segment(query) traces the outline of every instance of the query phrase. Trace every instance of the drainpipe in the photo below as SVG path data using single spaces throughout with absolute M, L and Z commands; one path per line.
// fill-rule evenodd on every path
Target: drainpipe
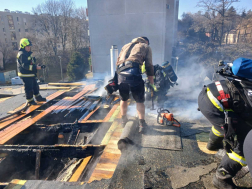
M 118 50 L 116 45 L 112 45 L 111 49 L 110 50 L 111 64 L 111 77 L 114 77 L 115 72 L 116 68 L 116 64 L 118 56 Z

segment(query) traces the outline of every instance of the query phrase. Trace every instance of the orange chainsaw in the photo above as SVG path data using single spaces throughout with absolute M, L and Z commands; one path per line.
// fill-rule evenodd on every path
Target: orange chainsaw
M 157 119 L 157 123 L 163 125 L 170 126 L 174 126 L 179 127 L 182 125 L 174 118 L 172 113 L 170 113 L 170 111 L 166 109 L 159 108 L 157 111 L 158 114 Z

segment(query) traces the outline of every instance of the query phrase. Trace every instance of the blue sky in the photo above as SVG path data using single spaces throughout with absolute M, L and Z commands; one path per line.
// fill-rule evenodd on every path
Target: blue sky
M 30 12 L 32 11 L 32 7 L 36 7 L 39 4 L 43 3 L 46 0 L 24 0 L 26 1 L 20 0 L 0 0 L 1 7 L 0 11 L 3 11 L 4 9 L 8 9 L 12 11 L 16 11 L 17 10 L 25 12 Z M 194 13 L 200 10 L 199 6 L 198 8 L 197 6 L 197 2 L 200 0 L 180 0 L 179 15 L 180 17 L 183 13 L 184 12 L 190 12 Z M 233 6 L 239 10 L 245 9 L 247 10 L 252 9 L 252 0 L 240 0 L 240 2 L 238 3 L 234 3 Z M 87 0 L 73 0 L 77 8 L 81 6 L 84 7 L 87 7 Z

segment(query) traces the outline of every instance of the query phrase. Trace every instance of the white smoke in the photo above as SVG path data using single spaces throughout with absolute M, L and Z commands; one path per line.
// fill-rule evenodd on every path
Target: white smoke
M 166 102 L 164 107 L 169 109 L 175 116 L 179 117 L 180 120 L 196 120 L 202 118 L 203 118 L 203 116 L 200 111 L 197 110 L 198 106 L 198 96 L 204 85 L 211 83 L 211 81 L 207 76 L 209 72 L 206 68 L 200 65 L 195 63 L 192 61 L 191 65 L 184 67 L 178 69 L 178 82 L 177 80 L 178 85 L 175 85 L 172 89 L 172 86 L 169 90 L 167 95 L 168 97 L 168 101 Z
M 98 90 L 92 93 L 92 95 L 97 96 L 105 96 L 107 92 L 106 91 L 104 88 L 108 83 L 109 80 L 113 78 L 112 77 L 108 75 L 104 76 L 104 74 L 99 74 L 95 73 L 97 74 L 92 78 L 91 83 L 95 83 L 94 80 L 100 81 L 98 80 L 102 81 L 102 78 L 104 78 L 103 81 L 103 85 L 99 86 Z

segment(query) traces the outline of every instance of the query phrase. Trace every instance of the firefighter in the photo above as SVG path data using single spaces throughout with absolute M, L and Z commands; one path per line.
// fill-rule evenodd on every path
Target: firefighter
M 252 170 L 251 172 L 252 168 L 252 130 L 251 130 L 246 137 L 244 143 L 243 151 L 244 151 L 245 158 L 249 168 L 251 176 L 252 176 Z
M 139 133 L 143 133 L 147 125 L 145 121 L 145 107 L 144 103 L 145 99 L 144 95 L 145 93 L 144 86 L 144 82 L 142 78 L 141 71 L 141 67 L 145 61 L 146 72 L 151 86 L 156 90 L 153 79 L 154 69 L 153 71 L 152 56 L 152 51 L 149 45 L 149 39 L 146 37 L 139 37 L 134 39 L 129 43 L 123 46 L 118 58 L 116 65 L 117 65 L 118 83 L 118 87 L 121 101 L 120 104 L 122 119 L 122 124 L 124 125 L 128 122 L 127 115 L 127 108 L 128 104 L 127 101 L 129 98 L 129 92 L 131 91 L 133 97 L 136 102 L 136 106 L 139 118 Z
M 242 102 L 241 100 L 239 102 L 235 99 L 241 99 L 241 97 L 233 95 L 234 87 L 231 85 L 229 80 L 220 80 L 222 81 L 217 81 L 206 86 L 204 86 L 198 97 L 198 103 L 199 109 L 202 113 L 211 123 L 213 125 L 209 135 L 209 141 L 206 147 L 210 150 L 217 150 L 223 147 L 226 151 L 226 153 L 217 169 L 216 173 L 213 179 L 214 186 L 221 189 L 230 188 L 232 189 L 236 187 L 232 180 L 232 179 L 240 169 L 244 166 L 246 166 L 246 162 L 243 153 L 243 146 L 244 140 L 247 134 L 251 129 L 248 122 L 252 123 L 251 121 L 246 120 L 244 113 L 240 113 L 246 108 L 241 108 Z M 235 85 L 241 88 L 239 81 L 234 81 Z
M 36 62 L 36 58 L 31 56 L 32 55 L 31 48 L 32 44 L 30 40 L 26 38 L 22 38 L 20 41 L 20 48 L 17 55 L 17 63 L 18 75 L 22 80 L 24 84 L 25 92 L 28 105 L 36 105 L 36 103 L 34 100 L 33 96 L 34 96 L 37 102 L 42 102 L 47 100 L 41 96 L 39 92 L 39 87 L 37 82 L 36 79 L 37 70 L 43 69 L 47 66 L 44 65 L 40 66 L 35 64 Z
M 169 70 L 169 73 L 166 73 L 165 70 L 166 66 L 169 65 L 169 61 L 163 62 L 161 66 L 157 64 L 158 65 L 154 65 L 154 84 L 157 90 L 154 93 L 154 98 L 157 98 L 157 102 L 159 107 L 162 107 L 167 98 L 166 95 L 171 86 L 173 87 L 177 80 L 177 77 L 173 70 Z M 145 81 L 146 85 L 145 89 L 146 93 L 146 99 L 148 99 L 149 100 L 151 96 L 150 94 L 150 90 L 148 81 Z M 142 73 L 144 73 L 146 72 L 145 67 L 145 63 L 142 67 Z M 174 82 L 171 81 L 171 78 L 176 80 L 173 80 Z M 171 74 L 172 72 L 172 76 Z M 171 75 L 168 75 L 169 74 Z

